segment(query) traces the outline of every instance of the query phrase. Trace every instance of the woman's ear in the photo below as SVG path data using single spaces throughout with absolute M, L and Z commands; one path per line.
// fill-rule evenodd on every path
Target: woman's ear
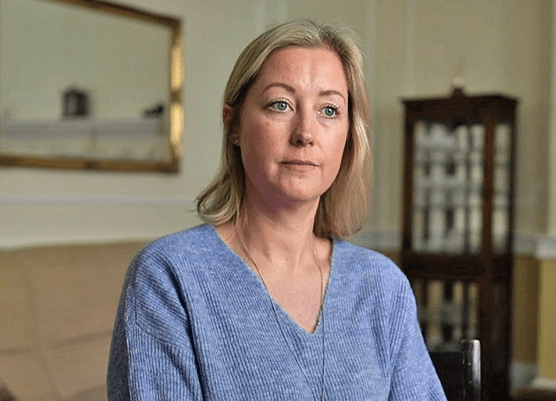
M 234 110 L 231 106 L 227 105 L 224 105 L 222 113 L 222 117 L 224 128 L 224 132 L 228 132 L 232 124 L 233 118 L 234 120 Z M 236 133 L 233 133 L 231 139 L 235 142 L 236 139 L 239 140 Z

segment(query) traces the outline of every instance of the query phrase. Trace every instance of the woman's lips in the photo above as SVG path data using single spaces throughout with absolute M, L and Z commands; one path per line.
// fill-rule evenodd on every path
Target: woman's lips
M 287 160 L 283 162 L 282 163 L 282 164 L 293 165 L 315 166 L 317 166 L 317 164 L 311 161 L 305 160 L 299 160 L 296 159 L 292 160 Z
M 301 172 L 311 170 L 318 166 L 317 164 L 311 161 L 307 160 L 300 160 L 294 159 L 296 160 L 291 160 L 283 161 L 281 164 L 288 169 Z

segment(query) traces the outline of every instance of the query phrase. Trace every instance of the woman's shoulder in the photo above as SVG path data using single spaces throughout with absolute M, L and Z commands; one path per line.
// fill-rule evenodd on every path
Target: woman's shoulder
M 334 240 L 334 258 L 344 265 L 363 270 L 370 270 L 376 272 L 399 275 L 404 276 L 404 275 L 398 266 L 387 256 L 377 251 L 367 248 L 342 240 Z
M 183 309 L 184 302 L 190 303 L 192 298 L 200 294 L 199 287 L 200 277 L 208 271 L 205 267 L 210 265 L 211 259 L 209 259 L 211 244 L 217 244 L 213 227 L 202 225 L 164 236 L 149 243 L 138 252 L 132 261 L 127 272 L 121 304 L 125 306 L 127 324 L 132 322 L 149 334 L 171 344 L 180 344 L 179 339 L 184 337 L 182 328 L 188 327 L 188 318 Z
M 191 253 L 197 253 L 210 250 L 214 251 L 219 245 L 218 237 L 212 225 L 201 224 L 197 226 L 163 236 L 155 240 L 150 242 L 141 249 L 140 253 L 147 255 L 160 254 L 170 257 Z
M 147 247 L 151 248 L 172 246 L 183 247 L 209 247 L 214 246 L 214 236 L 217 235 L 214 226 L 206 224 L 201 224 L 181 231 L 165 235 L 149 243 Z
M 410 285 L 406 275 L 390 258 L 381 253 L 374 250 L 356 245 L 346 241 L 338 240 L 334 241 L 333 261 L 338 274 L 344 276 L 350 281 L 355 281 L 373 291 L 379 288 L 385 290 L 389 293 L 411 293 Z
M 166 235 L 155 240 L 144 246 L 136 255 L 132 262 L 132 266 L 139 267 L 142 265 L 168 267 L 173 267 L 180 266 L 182 269 L 188 265 L 195 264 L 200 260 L 206 260 L 207 257 L 213 257 L 218 256 L 221 258 L 227 255 L 225 247 L 220 239 L 213 226 L 204 224 L 178 232 Z

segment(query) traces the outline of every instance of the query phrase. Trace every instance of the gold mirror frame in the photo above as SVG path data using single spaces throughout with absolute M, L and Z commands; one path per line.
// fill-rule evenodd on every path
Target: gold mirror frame
M 169 57 L 170 95 L 168 111 L 168 141 L 170 153 L 167 161 L 147 161 L 123 160 L 66 156 L 56 157 L 17 155 L 3 154 L 0 148 L 0 167 L 33 167 L 67 169 L 156 172 L 175 173 L 179 171 L 181 155 L 181 137 L 183 129 L 183 110 L 181 102 L 181 95 L 183 83 L 183 56 L 181 38 L 181 20 L 148 12 L 122 5 L 118 5 L 101 0 L 39 0 L 55 3 L 72 5 L 88 9 L 95 12 L 107 13 L 163 26 L 169 28 L 171 41 Z

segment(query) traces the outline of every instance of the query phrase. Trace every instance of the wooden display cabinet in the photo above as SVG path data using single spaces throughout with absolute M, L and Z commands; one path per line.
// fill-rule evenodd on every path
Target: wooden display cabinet
M 482 350 L 482 367 L 483 399 L 505 399 L 509 392 L 512 271 L 513 267 L 514 175 L 517 100 L 502 95 L 468 96 L 456 90 L 450 98 L 404 99 L 405 115 L 405 133 L 403 223 L 401 265 L 411 282 L 417 298 L 421 325 L 428 347 L 432 350 L 448 350 L 459 346 L 460 339 L 479 338 Z

